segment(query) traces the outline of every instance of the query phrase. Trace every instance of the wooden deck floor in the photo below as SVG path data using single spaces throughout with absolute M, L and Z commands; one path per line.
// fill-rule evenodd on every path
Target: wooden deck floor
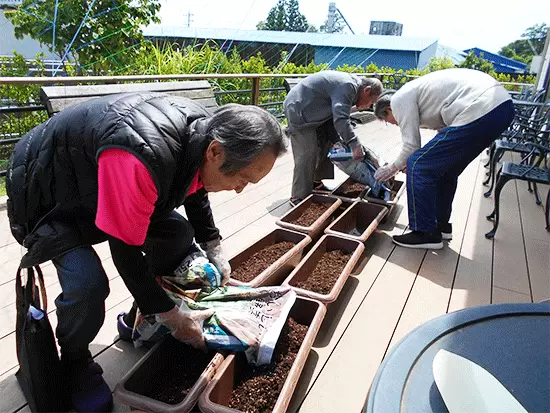
M 483 238 L 492 225 L 485 218 L 492 208 L 492 198 L 484 199 L 482 182 L 485 174 L 481 157 L 472 163 L 460 177 L 453 213 L 453 240 L 441 251 L 410 250 L 394 246 L 390 236 L 404 232 L 407 226 L 406 194 L 402 198 L 385 225 L 368 240 L 362 262 L 345 286 L 338 300 L 329 306 L 327 314 L 295 393 L 290 410 L 304 412 L 359 412 L 377 369 L 387 351 L 416 326 L 442 314 L 471 306 L 508 302 L 535 302 L 550 298 L 550 235 L 544 228 L 543 207 L 535 204 L 533 194 L 527 192 L 526 183 L 508 183 L 503 192 L 501 225 L 493 242 Z M 276 227 L 275 221 L 290 208 L 288 202 L 293 165 L 292 156 L 288 154 L 278 160 L 272 172 L 259 184 L 247 187 L 239 196 L 234 193 L 211 194 L 215 219 L 224 237 L 224 244 L 228 254 L 234 255 Z M 22 250 L 10 235 L 5 208 L 0 201 L 0 412 L 30 411 L 14 377 L 17 367 L 14 329 L 15 317 L 14 277 Z M 107 314 L 104 326 L 91 345 L 91 351 L 104 369 L 106 379 L 112 387 L 145 352 L 118 340 L 116 328 L 116 315 L 130 307 L 132 299 L 114 268 L 107 245 L 99 245 L 97 249 L 110 278 L 111 292 L 106 303 Z M 379 122 L 358 126 L 358 132 L 363 142 L 391 159 L 399 148 L 398 128 Z M 52 264 L 44 266 L 48 293 L 51 303 L 61 290 Z M 116 404 L 115 411 L 129 411 L 128 407 Z M 55 328 L 56 319 L 54 310 L 49 316 Z M 431 137 L 434 132 L 424 131 L 425 138 Z M 547 188 L 543 187 L 540 193 L 546 195 Z

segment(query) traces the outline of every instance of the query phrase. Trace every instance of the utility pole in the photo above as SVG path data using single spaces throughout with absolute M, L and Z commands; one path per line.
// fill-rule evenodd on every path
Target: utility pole
M 327 21 L 325 31 L 328 33 L 332 33 L 335 31 L 336 13 L 336 4 L 335 2 L 329 2 L 329 7 Z

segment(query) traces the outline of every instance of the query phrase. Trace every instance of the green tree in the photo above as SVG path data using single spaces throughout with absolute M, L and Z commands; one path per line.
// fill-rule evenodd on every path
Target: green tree
M 469 52 L 464 61 L 457 66 L 463 68 L 468 68 L 478 70 L 489 74 L 495 77 L 495 73 L 493 64 L 483 58 L 483 54 L 480 56 L 476 56 L 473 51 Z
M 432 57 L 429 62 L 427 66 L 424 68 L 423 72 L 426 73 L 455 67 L 455 65 L 452 60 L 448 57 Z
M 303 32 L 307 31 L 312 32 L 317 31 L 316 27 L 308 24 L 306 16 L 300 13 L 298 0 L 278 0 L 276 5 L 270 9 L 266 20 L 262 21 L 257 24 L 257 29 L 261 30 L 284 31 Z
M 542 23 L 534 26 L 530 27 L 521 35 L 522 39 L 521 40 L 517 40 L 503 47 L 498 54 L 509 58 L 529 64 L 534 56 L 542 53 L 548 31 L 550 27 L 544 23 Z
M 15 36 L 20 39 L 27 35 L 45 45 L 62 59 L 73 59 L 85 70 L 90 70 L 95 73 L 104 73 L 115 67 L 122 67 L 129 64 L 139 53 L 143 39 L 141 27 L 160 20 L 156 15 L 160 8 L 160 0 L 51 0 L 45 1 L 23 0 L 23 4 L 16 9 L 5 13 L 14 25 Z

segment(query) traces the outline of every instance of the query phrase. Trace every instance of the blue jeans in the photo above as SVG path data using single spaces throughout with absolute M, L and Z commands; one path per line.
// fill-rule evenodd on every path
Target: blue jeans
M 514 117 L 514 105 L 510 100 L 503 103 L 484 116 L 469 124 L 457 127 L 449 127 L 439 131 L 435 137 L 423 147 L 419 149 L 410 156 L 407 162 L 407 189 L 409 226 L 411 230 L 425 232 L 436 232 L 439 224 L 443 225 L 449 222 L 458 179 L 463 170 L 510 125 Z
M 62 354 L 86 354 L 89 345 L 96 336 L 104 322 L 105 314 L 105 301 L 109 293 L 109 285 L 107 276 L 100 260 L 92 246 L 82 246 L 52 260 L 57 270 L 62 292 L 55 300 L 58 322 L 56 333 Z M 194 236 L 194 230 L 190 223 L 174 210 L 170 216 L 151 222 L 145 242 L 142 248 L 151 274 L 155 276 L 160 275 L 167 275 L 174 271 L 187 255 L 188 251 L 192 244 Z

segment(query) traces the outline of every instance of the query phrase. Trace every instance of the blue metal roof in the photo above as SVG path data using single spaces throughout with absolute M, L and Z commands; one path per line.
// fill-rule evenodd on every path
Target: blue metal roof
M 493 64 L 495 71 L 499 72 L 510 73 L 523 73 L 527 72 L 527 64 L 496 54 L 477 48 L 472 48 L 463 51 L 466 53 L 473 52 L 477 56 L 482 57 Z
M 178 27 L 169 27 L 158 25 L 151 25 L 144 29 L 144 36 L 149 37 L 164 37 L 210 39 L 223 41 L 230 40 L 245 42 L 277 43 L 282 44 L 308 44 L 314 46 L 324 46 L 389 50 L 414 51 L 422 51 L 438 41 L 434 38 L 418 38 L 395 36 L 338 34 L 270 31 L 227 29 L 196 28 Z

